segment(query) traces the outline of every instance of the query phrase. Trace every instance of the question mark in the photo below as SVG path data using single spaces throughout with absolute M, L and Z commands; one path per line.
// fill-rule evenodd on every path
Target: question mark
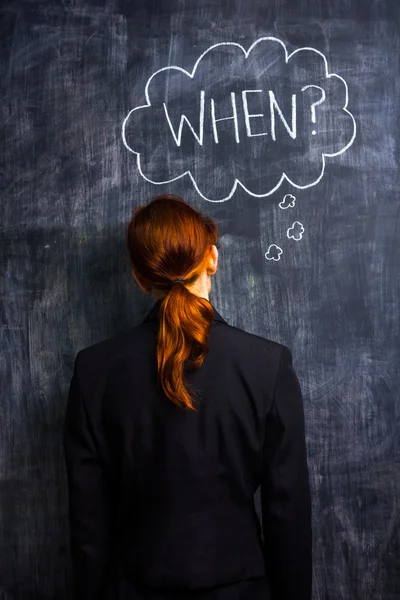
M 315 107 L 323 103 L 326 98 L 326 95 L 324 89 L 319 86 L 315 85 L 306 85 L 308 86 L 304 86 L 301 90 L 302 92 L 307 89 L 310 88 L 316 88 L 322 91 L 322 96 L 318 101 L 311 104 L 311 117 L 312 123 L 316 123 L 316 116 Z M 312 135 L 316 135 L 316 130 L 312 130 Z

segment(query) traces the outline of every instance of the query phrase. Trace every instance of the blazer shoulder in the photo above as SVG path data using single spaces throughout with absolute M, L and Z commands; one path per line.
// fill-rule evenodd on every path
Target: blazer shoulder
M 249 350 L 253 353 L 258 351 L 264 354 L 266 353 L 270 356 L 279 359 L 285 351 L 290 351 L 288 347 L 283 344 L 266 337 L 256 334 L 248 332 L 240 328 L 225 323 L 225 326 L 220 328 L 221 333 L 225 332 L 231 342 L 238 345 L 238 348 L 245 350 Z
M 142 343 L 146 333 L 146 327 L 141 324 L 120 331 L 115 334 L 79 350 L 76 355 L 76 364 L 86 373 L 94 368 L 98 373 L 103 369 L 107 369 L 110 365 L 128 352 L 142 347 Z

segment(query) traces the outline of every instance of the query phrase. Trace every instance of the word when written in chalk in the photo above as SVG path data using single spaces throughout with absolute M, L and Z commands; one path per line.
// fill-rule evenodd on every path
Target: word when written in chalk
M 264 118 L 265 114 L 261 113 L 254 114 L 250 112 L 248 103 L 250 94 L 257 94 L 262 93 L 262 90 L 243 90 L 241 94 L 246 133 L 248 137 L 254 137 L 265 136 L 270 133 L 273 141 L 276 141 L 276 122 L 278 118 L 292 139 L 296 139 L 297 135 L 297 95 L 292 93 L 291 100 L 291 114 L 290 121 L 286 119 L 272 90 L 268 91 L 269 102 L 270 132 L 261 132 L 255 133 L 252 129 L 252 122 L 255 119 Z M 163 107 L 167 121 L 173 137 L 177 146 L 181 146 L 183 126 L 185 122 L 190 129 L 192 133 L 199 145 L 203 145 L 204 135 L 205 105 L 205 91 L 201 90 L 200 97 L 199 127 L 197 133 L 186 115 L 182 114 L 180 118 L 179 126 L 177 131 L 172 123 L 167 104 L 164 102 Z M 234 132 L 236 143 L 240 143 L 239 125 L 237 103 L 235 91 L 230 93 L 232 109 L 232 115 L 221 117 L 220 115 L 216 116 L 216 108 L 214 99 L 210 98 L 210 105 L 211 119 L 214 142 L 219 144 L 218 125 L 219 122 L 232 120 L 233 124 Z M 321 98 L 316 102 L 311 105 L 311 119 L 314 124 L 316 121 L 315 107 L 321 104 L 325 99 L 325 91 L 319 86 L 310 85 L 302 87 L 301 92 L 311 87 L 320 89 L 323 93 Z M 312 135 L 317 134 L 314 128 Z

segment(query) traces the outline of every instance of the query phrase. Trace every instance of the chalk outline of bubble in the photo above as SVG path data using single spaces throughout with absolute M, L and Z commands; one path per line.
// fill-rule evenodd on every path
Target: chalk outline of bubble
M 181 67 L 173 65 L 161 68 L 152 74 L 148 80 L 145 87 L 145 95 L 147 103 L 138 107 L 131 109 L 125 118 L 122 125 L 122 139 L 125 146 L 130 152 L 137 155 L 137 164 L 140 175 L 147 181 L 155 185 L 164 185 L 178 180 L 188 174 L 196 191 L 204 200 L 215 203 L 224 202 L 231 199 L 239 185 L 245 192 L 254 197 L 261 198 L 270 196 L 286 181 L 297 189 L 307 189 L 314 186 L 320 182 L 324 174 L 325 168 L 325 157 L 334 157 L 344 153 L 353 144 L 357 131 L 357 127 L 355 119 L 351 112 L 347 109 L 348 103 L 348 87 L 346 82 L 341 76 L 334 73 L 329 73 L 328 68 L 328 62 L 324 54 L 320 51 L 314 48 L 308 47 L 301 47 L 289 54 L 285 45 L 282 41 L 274 37 L 268 36 L 257 39 L 246 52 L 242 45 L 236 42 L 223 42 L 212 45 L 200 55 L 195 64 L 191 73 Z M 144 175 L 141 168 L 140 155 L 141 154 L 131 149 L 126 140 L 125 131 L 126 124 L 131 114 L 138 110 L 152 106 L 150 101 L 148 92 L 150 83 L 155 76 L 160 73 L 167 70 L 176 70 L 181 72 L 193 79 L 200 62 L 205 55 L 212 50 L 220 46 L 234 46 L 240 48 L 247 59 L 254 47 L 262 41 L 274 41 L 279 43 L 283 48 L 285 52 L 285 61 L 287 65 L 290 58 L 299 52 L 304 51 L 308 51 L 315 52 L 323 58 L 325 66 L 326 78 L 336 77 L 342 81 L 345 87 L 345 104 L 343 109 L 352 119 L 354 128 L 352 138 L 344 148 L 334 153 L 322 153 L 322 166 L 321 173 L 315 181 L 309 184 L 303 186 L 295 184 L 285 173 L 282 174 L 279 181 L 274 188 L 264 194 L 257 194 L 247 189 L 245 185 L 236 178 L 229 194 L 224 199 L 215 200 L 208 198 L 201 193 L 193 176 L 189 170 L 176 177 L 163 181 L 153 181 Z
M 302 238 L 305 231 L 303 224 L 298 221 L 294 221 L 296 222 L 293 222 L 292 226 L 288 228 L 287 232 L 287 236 L 289 239 L 293 239 L 295 241 L 300 241 Z M 289 235 L 289 231 L 292 229 L 294 229 L 294 227 L 296 224 L 301 226 L 300 237 L 297 239 L 296 237 Z
M 275 244 L 271 244 L 268 248 L 266 253 L 265 254 L 265 258 L 270 261 L 270 260 L 279 261 L 283 253 L 283 251 L 279 246 Z M 269 257 L 267 256 L 270 250 L 273 246 L 278 249 L 278 258 L 273 257 Z
M 282 200 L 279 204 L 279 207 L 283 210 L 285 210 L 289 208 L 293 208 L 295 206 L 296 198 L 293 194 L 286 194 Z M 286 197 L 291 197 L 293 200 L 286 206 L 281 206 L 282 202 L 284 205 Z

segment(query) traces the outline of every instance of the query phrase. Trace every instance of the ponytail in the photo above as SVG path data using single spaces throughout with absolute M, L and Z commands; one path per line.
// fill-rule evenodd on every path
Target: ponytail
M 135 209 L 128 227 L 128 247 L 133 271 L 144 290 L 150 292 L 154 287 L 168 292 L 161 302 L 159 313 L 159 326 L 157 338 L 157 367 L 160 384 L 165 396 L 179 407 L 194 410 L 193 399 L 195 392 L 185 379 L 185 374 L 198 369 L 202 364 L 208 351 L 208 340 L 213 314 L 213 309 L 209 301 L 190 292 L 186 286 L 192 284 L 200 274 L 213 244 L 217 242 L 217 226 L 214 221 L 195 210 L 178 197 L 171 195 L 164 195 L 156 198 L 147 205 Z
M 191 397 L 194 393 L 184 379 L 185 368 L 189 370 L 196 370 L 201 366 L 208 351 L 208 337 L 213 315 L 213 309 L 210 303 L 205 299 L 192 294 L 182 283 L 175 283 L 161 304 L 159 315 L 159 326 L 157 342 L 157 361 L 159 378 L 165 395 L 179 406 L 195 410 Z

